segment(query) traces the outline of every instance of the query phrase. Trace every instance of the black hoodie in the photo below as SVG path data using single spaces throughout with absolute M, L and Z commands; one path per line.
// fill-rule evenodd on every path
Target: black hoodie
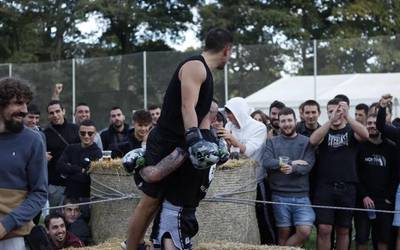
M 87 158 L 91 161 L 97 160 L 102 157 L 102 152 L 98 146 L 94 143 L 88 147 L 84 147 L 80 144 L 72 144 L 66 147 L 57 164 L 57 169 L 62 175 L 65 179 L 66 187 L 64 196 L 74 198 L 90 197 L 90 182 L 91 184 L 90 176 L 86 173 L 84 164 L 83 163 L 85 158 Z

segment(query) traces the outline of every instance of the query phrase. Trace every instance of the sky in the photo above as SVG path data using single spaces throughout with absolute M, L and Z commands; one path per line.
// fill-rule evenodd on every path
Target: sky
M 77 25 L 79 29 L 86 38 L 81 42 L 86 42 L 90 43 L 97 42 L 100 37 L 105 30 L 107 25 L 106 20 L 102 19 L 101 15 L 91 14 L 85 22 L 80 23 Z M 168 45 L 176 50 L 181 51 L 185 51 L 188 47 L 196 48 L 200 48 L 201 42 L 196 36 L 196 32 L 198 28 L 197 26 L 192 24 L 188 24 L 188 29 L 184 33 L 184 38 L 182 42 L 176 42 L 169 40 L 165 41 Z M 196 20 L 198 15 L 196 10 L 192 10 Z

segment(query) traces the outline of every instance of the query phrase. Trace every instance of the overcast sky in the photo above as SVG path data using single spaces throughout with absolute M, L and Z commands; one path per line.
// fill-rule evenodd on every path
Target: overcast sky
M 86 22 L 83 22 L 77 25 L 80 30 L 83 34 L 87 38 L 82 41 L 84 42 L 93 43 L 98 42 L 98 40 L 106 29 L 107 25 L 106 21 L 103 19 L 101 15 L 91 15 Z M 200 48 L 201 43 L 196 37 L 196 32 L 198 28 L 197 26 L 188 23 L 188 30 L 184 34 L 184 40 L 179 43 L 168 40 L 167 39 L 166 43 L 173 48 L 180 51 L 185 51 L 188 47 L 196 48 Z M 196 19 L 198 15 L 196 10 L 194 10 L 193 13 Z

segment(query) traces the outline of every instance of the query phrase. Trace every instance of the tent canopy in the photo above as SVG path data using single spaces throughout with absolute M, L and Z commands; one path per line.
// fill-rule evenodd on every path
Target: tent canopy
M 322 75 L 316 77 L 316 99 L 314 96 L 314 76 L 292 76 L 282 78 L 276 81 L 245 98 L 251 108 L 267 111 L 270 105 L 274 100 L 278 100 L 295 109 L 304 101 L 310 99 L 315 99 L 320 103 L 321 107 L 325 107 L 328 101 L 338 94 L 344 94 L 348 96 L 351 103 L 352 111 L 354 110 L 354 106 L 360 103 L 365 103 L 368 105 L 379 100 L 382 94 L 389 93 L 396 97 L 400 91 L 400 73 L 365 73 L 361 74 L 352 74 Z M 398 112 L 398 103 L 395 99 L 394 118 Z
M 382 73 L 378 74 L 366 73 L 364 74 L 352 74 L 324 75 L 316 77 L 316 98 L 314 96 L 314 76 L 297 76 L 285 77 L 278 80 L 245 98 L 251 107 L 265 109 L 275 100 L 279 100 L 290 106 L 297 106 L 306 100 L 311 99 L 315 99 L 323 106 L 337 94 L 345 94 L 350 98 L 352 106 L 362 102 L 369 104 L 378 101 L 381 95 L 386 93 L 390 93 L 395 96 L 400 92 L 400 73 Z

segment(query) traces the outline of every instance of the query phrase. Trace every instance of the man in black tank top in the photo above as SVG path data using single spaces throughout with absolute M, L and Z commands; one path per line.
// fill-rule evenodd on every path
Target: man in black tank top
M 214 28 L 209 31 L 206 37 L 204 50 L 200 55 L 191 57 L 180 63 L 172 77 L 165 94 L 161 114 L 157 125 L 150 133 L 147 142 L 145 157 L 146 165 L 155 165 L 177 147 L 187 149 L 190 157 L 186 160 L 186 164 L 199 169 L 206 169 L 217 160 L 215 144 L 204 139 L 199 127 L 203 120 L 207 118 L 213 96 L 213 79 L 211 71 L 215 69 L 223 69 L 231 54 L 233 38 L 229 32 L 220 28 Z M 145 232 L 152 219 L 159 207 L 161 201 L 164 197 L 164 188 L 174 179 L 169 176 L 162 180 L 154 183 L 145 182 L 139 174 L 135 174 L 135 182 L 144 193 L 129 222 L 128 232 L 127 249 L 132 250 L 137 250 L 139 245 L 143 240 Z M 161 171 L 171 172 L 171 167 L 163 166 Z

